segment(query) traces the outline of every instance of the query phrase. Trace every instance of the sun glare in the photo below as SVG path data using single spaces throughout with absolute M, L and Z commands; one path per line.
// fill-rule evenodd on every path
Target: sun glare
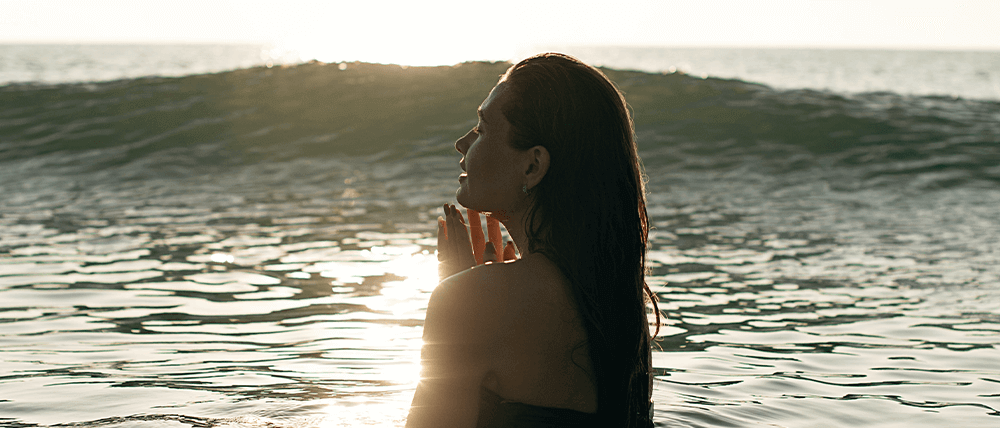
M 274 9 L 265 18 L 260 10 L 242 10 L 249 20 L 265 20 L 270 23 L 269 32 L 280 36 L 273 39 L 274 47 L 267 52 L 264 60 L 276 63 L 303 62 L 314 60 L 328 63 L 357 61 L 418 66 L 449 65 L 472 60 L 509 60 L 515 56 L 517 43 L 501 32 L 482 31 L 482 26 L 471 22 L 471 17 L 489 12 L 485 6 L 456 2 L 439 2 L 432 5 L 399 2 L 379 5 L 360 2 L 349 3 L 327 2 L 298 3 L 293 7 Z
M 468 43 L 459 44 L 453 43 L 445 45 L 434 40 L 396 40 L 378 39 L 356 40 L 349 43 L 318 37 L 285 40 L 269 51 L 270 58 L 266 59 L 278 63 L 318 61 L 326 63 L 351 62 L 355 61 L 412 66 L 425 66 L 452 65 L 471 60 L 508 60 L 514 57 L 514 50 L 498 46 L 473 46 Z

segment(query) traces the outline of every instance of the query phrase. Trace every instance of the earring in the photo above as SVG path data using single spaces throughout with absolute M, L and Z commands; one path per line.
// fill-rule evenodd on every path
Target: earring
M 523 185 L 522 190 L 524 194 L 528 194 L 528 190 L 526 185 L 527 184 Z

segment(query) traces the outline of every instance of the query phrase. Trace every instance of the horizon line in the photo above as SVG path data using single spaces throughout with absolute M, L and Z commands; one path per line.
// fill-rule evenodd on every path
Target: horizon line
M 690 43 L 683 44 L 653 43 L 620 44 L 616 43 L 541 43 L 526 47 L 522 50 L 531 50 L 544 51 L 548 49 L 571 48 L 616 48 L 633 49 L 654 48 L 677 49 L 760 49 L 787 50 L 850 50 L 883 51 L 889 50 L 900 51 L 933 51 L 1000 52 L 1000 45 L 992 46 L 900 45 L 869 45 L 819 44 L 815 45 L 775 44 L 742 44 L 706 43 L 702 44 Z M 0 45 L 15 45 L 36 46 L 45 45 L 56 46 L 88 45 L 95 46 L 166 46 L 170 45 L 211 46 L 281 46 L 285 43 L 270 41 L 259 41 L 163 40 L 130 41 L 120 40 L 0 40 Z

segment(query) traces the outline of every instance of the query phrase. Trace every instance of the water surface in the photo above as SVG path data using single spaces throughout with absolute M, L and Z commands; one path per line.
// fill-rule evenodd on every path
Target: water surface
M 473 111 L 505 65 L 482 64 L 422 69 L 361 65 L 345 69 L 315 64 L 285 69 L 250 69 L 215 75 L 64 86 L 0 87 L 0 237 L 0 426 L 222 427 L 402 426 L 417 378 L 422 323 L 428 297 L 436 284 L 435 221 L 442 203 L 453 201 L 459 166 L 450 143 L 476 120 Z M 882 427 L 994 426 L 1000 419 L 1000 236 L 997 102 L 883 94 L 846 95 L 814 91 L 783 91 L 737 81 L 610 70 L 635 110 L 640 149 L 649 178 L 649 211 L 653 225 L 648 278 L 665 316 L 655 353 L 657 426 Z M 378 107 L 376 115 L 360 121 L 355 113 Z

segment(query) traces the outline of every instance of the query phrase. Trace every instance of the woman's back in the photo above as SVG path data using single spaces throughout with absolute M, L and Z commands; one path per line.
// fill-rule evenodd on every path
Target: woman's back
M 493 394 L 506 402 L 519 403 L 535 407 L 562 409 L 585 413 L 596 413 L 597 397 L 585 341 L 586 335 L 574 305 L 565 278 L 545 256 L 538 254 L 513 262 L 484 265 L 462 272 L 443 281 L 432 294 L 425 322 L 422 383 L 413 403 L 407 425 L 422 426 L 424 416 L 435 422 L 429 426 L 450 426 L 439 419 L 444 413 L 455 426 L 472 426 L 480 415 L 483 394 Z
M 596 412 L 596 393 L 586 342 L 586 334 L 572 298 L 568 282 L 555 266 L 544 255 L 535 255 L 510 263 L 483 266 L 484 275 L 502 278 L 485 286 L 494 289 L 495 302 L 490 305 L 495 308 L 496 317 L 492 325 L 497 351 L 493 365 L 482 385 L 507 400 L 539 406 L 563 408 L 590 413 Z M 484 284 L 470 284 L 468 286 L 478 288 Z

